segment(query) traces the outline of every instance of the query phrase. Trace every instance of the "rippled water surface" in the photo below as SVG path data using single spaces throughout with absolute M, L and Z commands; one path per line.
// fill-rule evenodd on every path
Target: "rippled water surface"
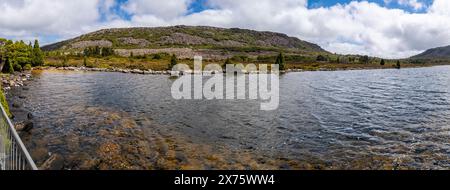
M 22 135 L 35 160 L 41 165 L 52 154 L 59 154 L 62 163 L 58 166 L 67 169 L 450 169 L 450 66 L 413 69 L 291 73 L 280 76 L 280 108 L 275 111 L 259 111 L 259 100 L 173 100 L 169 90 L 173 80 L 166 76 L 159 76 L 94 72 L 67 72 L 45 71 L 35 74 L 35 79 L 23 89 L 13 90 L 10 94 L 11 99 L 20 102 L 25 110 L 33 114 L 34 129 L 30 133 Z

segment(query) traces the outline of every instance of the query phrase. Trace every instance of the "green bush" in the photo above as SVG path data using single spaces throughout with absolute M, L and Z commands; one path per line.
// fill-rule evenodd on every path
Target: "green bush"
M 169 70 L 173 68 L 174 66 L 178 64 L 178 62 L 177 64 L 178 60 L 175 54 L 173 54 L 170 61 Z
M 249 62 L 250 60 L 250 58 L 246 55 L 236 55 L 232 57 L 231 60 L 237 62 Z
M 257 61 L 270 62 L 272 62 L 276 60 L 276 56 L 268 56 L 264 55 L 260 55 L 258 56 L 257 57 Z
M 12 62 L 7 58 L 5 61 L 5 62 L 2 72 L 6 73 L 10 73 L 10 74 L 14 73 L 14 70 Z
M 14 72 L 15 71 L 20 71 L 18 72 L 22 71 L 22 66 L 21 65 L 16 63 L 16 64 L 13 65 Z
M 284 57 L 282 53 L 280 53 L 277 58 L 275 64 L 278 64 L 279 66 L 279 70 L 285 70 L 285 61 Z
M 8 104 L 5 96 L 3 92 L 2 88 L 0 88 L 0 102 L 4 109 L 7 115 L 7 116 L 11 118 L 12 117 L 12 113 L 11 115 Z
M 400 61 L 397 61 L 395 66 L 398 70 L 399 69 L 401 68 L 401 64 Z
M 31 64 L 27 64 L 22 68 L 25 70 L 31 70 L 32 68 Z
M 316 59 L 316 61 L 323 62 L 324 62 L 328 61 L 328 58 L 326 56 L 322 55 L 318 55 Z
M 162 56 L 159 54 L 155 54 L 154 56 L 153 54 L 153 59 L 158 60 L 162 59 Z

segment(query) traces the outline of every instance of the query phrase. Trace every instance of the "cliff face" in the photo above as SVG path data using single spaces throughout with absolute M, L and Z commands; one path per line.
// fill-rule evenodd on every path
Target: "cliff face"
M 208 53 L 218 54 L 235 53 L 257 53 L 285 51 L 286 52 L 298 53 L 327 52 L 318 45 L 304 41 L 294 37 L 290 37 L 284 34 L 271 32 L 262 32 L 250 30 L 234 28 L 229 29 L 204 26 L 175 26 L 171 27 L 139 28 L 126 28 L 106 29 L 83 35 L 73 39 L 49 45 L 43 47 L 43 49 L 48 51 L 55 50 L 83 50 L 84 48 L 96 46 L 103 47 L 111 47 L 120 53 L 125 54 L 136 51 L 132 53 L 147 52 L 154 52 L 163 49 L 170 49 L 173 51 L 179 49 L 184 52 L 189 51 L 209 51 Z

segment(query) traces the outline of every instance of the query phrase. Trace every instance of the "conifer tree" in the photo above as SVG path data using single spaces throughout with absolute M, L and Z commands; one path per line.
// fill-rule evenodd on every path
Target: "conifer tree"
M 83 63 L 84 67 L 87 67 L 88 63 L 87 62 L 87 58 L 88 57 L 84 56 Z
M 4 67 L 2 68 L 2 72 L 6 73 L 10 73 L 10 74 L 14 73 L 14 70 L 13 65 L 11 61 L 8 57 L 6 57 Z
M 177 61 L 178 61 L 176 56 L 177 55 L 173 54 L 170 61 L 169 69 L 172 69 L 176 64 L 177 66 Z
M 281 53 L 277 56 L 275 64 L 278 64 L 279 66 L 279 70 L 285 70 L 285 61 L 284 57 L 282 53 Z
M 32 52 L 32 56 L 33 58 L 32 62 L 32 66 L 42 66 L 44 63 L 43 54 L 40 48 L 40 46 L 38 40 L 35 40 Z

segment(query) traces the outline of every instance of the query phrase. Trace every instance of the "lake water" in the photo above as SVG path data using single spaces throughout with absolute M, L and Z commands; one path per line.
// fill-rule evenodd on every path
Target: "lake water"
M 52 154 L 59 154 L 59 167 L 66 169 L 450 169 L 450 66 L 410 69 L 288 73 L 280 77 L 280 105 L 277 111 L 259 111 L 260 100 L 173 100 L 170 89 L 173 79 L 163 76 L 97 72 L 72 72 L 50 71 L 35 72 L 33 81 L 29 82 L 25 88 L 12 90 L 9 95 L 13 102 L 19 102 L 23 107 L 15 113 L 20 113 L 25 110 L 33 114 L 34 129 L 29 133 L 22 134 L 24 141 L 39 166 Z

